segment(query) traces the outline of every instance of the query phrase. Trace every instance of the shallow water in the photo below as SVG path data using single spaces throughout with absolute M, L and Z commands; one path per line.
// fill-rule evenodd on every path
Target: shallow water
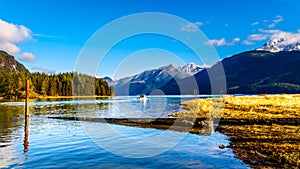
M 114 98 L 101 100 L 69 100 L 43 101 L 31 103 L 30 112 L 31 112 L 29 132 L 29 143 L 28 152 L 24 152 L 23 140 L 24 138 L 24 108 L 23 103 L 13 102 L 0 104 L 0 168 L 108 168 L 219 168 L 248 168 L 241 160 L 235 159 L 231 149 L 218 149 L 219 144 L 229 145 L 228 137 L 218 133 L 213 133 L 210 137 L 172 131 L 169 131 L 173 137 L 167 137 L 158 144 L 152 146 L 162 148 L 171 144 L 177 136 L 185 136 L 171 148 L 166 149 L 157 155 L 151 155 L 157 150 L 145 147 L 126 141 L 131 139 L 141 141 L 154 139 L 160 135 L 164 135 L 166 131 L 154 129 L 147 129 L 107 124 L 105 124 L 117 134 L 107 133 L 101 128 L 97 128 L 98 123 L 60 120 L 46 118 L 49 116 L 61 116 L 100 117 L 166 117 L 173 112 L 181 110 L 178 103 L 185 100 L 192 99 L 192 97 L 151 97 L 145 102 L 141 102 L 133 97 L 118 97 Z M 150 155 L 141 159 L 140 152 Z M 91 128 L 95 129 L 97 135 L 89 131 L 87 131 Z M 117 135 L 121 135 L 124 140 L 118 140 Z

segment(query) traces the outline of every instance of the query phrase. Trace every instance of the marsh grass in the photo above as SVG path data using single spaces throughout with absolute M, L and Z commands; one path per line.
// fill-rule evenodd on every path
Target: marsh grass
M 221 117 L 225 119 L 260 119 L 283 118 L 300 118 L 300 95 L 261 95 L 259 96 L 225 96 L 218 98 L 194 99 L 196 100 L 187 101 L 182 103 L 182 107 L 188 111 L 173 114 L 172 117 L 187 116 L 195 109 L 198 111 L 197 118 L 206 118 L 210 114 L 216 118 Z
M 300 168 L 300 128 L 299 124 L 300 114 L 300 95 L 260 95 L 258 96 L 225 96 L 216 98 L 197 99 L 181 103 L 184 109 L 185 107 L 185 112 L 176 113 L 171 116 L 176 117 L 195 116 L 195 111 L 197 112 L 196 117 L 199 118 L 221 118 L 221 121 L 235 121 L 234 125 L 227 123 L 227 125 L 218 126 L 216 130 L 230 137 L 231 143 L 230 148 L 232 148 L 236 155 L 236 157 L 241 159 L 253 168 Z M 284 119 L 288 119 L 294 121 L 293 125 L 282 124 L 268 123 L 268 125 L 260 125 L 256 124 L 246 125 L 242 123 L 246 118 L 249 121 L 274 121 Z M 239 120 L 241 124 L 238 124 Z

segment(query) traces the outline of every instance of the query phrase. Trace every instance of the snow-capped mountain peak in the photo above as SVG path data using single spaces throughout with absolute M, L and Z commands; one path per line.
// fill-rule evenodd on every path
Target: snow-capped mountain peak
M 171 64 L 170 64 L 166 66 L 159 67 L 158 70 L 163 70 L 169 72 L 171 72 L 177 69 L 177 67 L 175 65 Z M 153 70 L 155 70 L 154 68 Z
M 185 73 L 193 75 L 204 69 L 204 68 L 200 66 L 195 64 L 196 63 L 190 63 L 181 67 L 179 67 L 179 68 L 181 72 L 185 72 Z
M 189 63 L 189 64 L 182 66 L 182 67 L 171 64 L 166 66 L 158 67 L 160 68 L 145 71 L 139 74 L 134 75 L 129 77 L 125 77 L 115 81 L 110 81 L 110 79 L 106 78 L 110 85 L 114 87 L 116 96 L 117 95 L 136 95 L 150 92 L 154 89 L 157 89 L 163 86 L 167 83 L 174 78 L 177 79 L 181 79 L 192 76 L 199 72 L 205 68 L 208 68 L 206 67 L 202 67 L 197 65 L 193 63 Z
M 263 51 L 267 51 L 275 53 L 275 52 L 286 51 L 300 51 L 300 42 L 294 42 L 289 40 L 285 38 L 282 38 L 278 39 L 273 39 L 264 44 L 262 47 L 256 49 L 256 50 Z
M 114 86 L 116 82 L 109 77 L 104 77 L 103 80 L 105 80 L 108 84 L 110 86 Z

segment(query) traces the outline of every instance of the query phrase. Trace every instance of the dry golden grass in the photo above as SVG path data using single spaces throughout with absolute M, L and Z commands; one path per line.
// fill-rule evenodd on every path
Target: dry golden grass
M 171 115 L 174 117 L 191 116 L 199 118 L 205 118 L 209 117 L 220 118 L 225 104 L 223 96 L 222 98 L 215 98 L 197 99 L 188 101 L 181 103 L 182 107 L 187 111 L 183 112 L 178 112 L 174 114 Z
M 230 137 L 231 141 L 231 146 L 236 154 L 236 157 L 241 159 L 254 168 L 300 168 L 300 127 L 299 123 L 300 115 L 300 95 L 270 95 L 248 96 L 225 96 L 217 98 L 213 98 L 199 99 L 183 102 L 182 105 L 187 111 L 171 115 L 174 117 L 191 116 L 199 118 L 222 118 L 223 121 L 230 120 L 237 122 L 233 125 L 225 125 L 216 127 L 218 131 Z M 242 122 L 245 120 L 262 121 L 288 119 L 295 123 L 292 125 L 281 124 L 257 125 L 239 125 L 238 122 Z
M 231 149 L 232 147 L 237 157 L 243 160 L 248 163 L 254 168 L 268 167 L 277 168 L 296 168 L 300 167 L 300 126 L 274 125 L 269 126 L 267 125 L 247 125 L 243 126 L 219 126 L 217 130 L 225 134 L 231 138 L 232 144 Z
M 173 117 L 194 115 L 197 110 L 197 118 L 205 118 L 210 115 L 216 118 L 221 117 L 225 119 L 260 119 L 283 118 L 300 118 L 300 95 L 261 95 L 259 96 L 225 96 L 218 98 L 194 99 L 196 100 L 187 101 L 182 103 L 183 108 L 188 111 L 172 114 Z

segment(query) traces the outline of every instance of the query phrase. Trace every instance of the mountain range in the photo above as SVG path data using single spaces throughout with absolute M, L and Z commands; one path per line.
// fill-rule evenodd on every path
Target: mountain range
M 197 89 L 200 94 L 221 94 L 225 93 L 234 94 L 262 94 L 266 93 L 268 94 L 291 93 L 300 93 L 300 51 L 283 51 L 274 53 L 274 52 L 254 50 L 241 53 L 224 59 L 208 69 L 206 69 L 194 75 L 194 77 L 190 77 L 176 81 L 172 80 L 160 89 L 166 94 L 193 94 L 193 89 Z M 220 84 L 220 82 L 225 82 L 227 86 L 219 86 L 219 90 L 211 91 L 211 84 Z M 185 86 L 185 91 L 180 90 L 179 86 Z M 195 84 L 191 83 L 194 78 L 198 82 Z M 224 69 L 224 73 L 220 72 Z M 218 88 L 218 86 L 214 88 Z
M 266 43 L 261 47 L 254 50 L 244 52 L 225 58 L 214 65 L 210 67 L 199 66 L 193 63 L 180 67 L 172 64 L 155 69 L 142 72 L 142 73 L 120 79 L 115 81 L 108 77 L 103 78 L 114 88 L 116 95 L 162 94 L 172 95 L 185 94 L 194 94 L 195 90 L 200 94 L 257 94 L 296 93 L 300 93 L 300 42 L 291 43 L 289 40 L 283 38 L 281 39 L 273 39 Z M 6 52 L 0 50 L 0 72 L 29 72 L 26 68 L 13 57 Z
M 300 43 L 291 43 L 286 39 L 275 39 L 271 40 L 255 50 L 243 52 L 223 59 L 211 67 L 203 67 L 193 64 L 189 64 L 182 67 L 178 67 L 171 65 L 148 71 L 129 77 L 123 78 L 119 80 L 109 82 L 115 89 L 116 95 L 136 95 L 145 93 L 149 94 L 155 89 L 161 90 L 158 94 L 176 95 L 181 94 L 194 94 L 195 90 L 200 94 L 222 94 L 226 93 L 233 94 L 247 94 L 276 93 L 300 93 Z
M 275 53 L 277 52 L 284 51 L 300 51 L 300 42 L 297 42 L 291 41 L 285 38 L 282 38 L 278 39 L 273 39 L 264 44 L 262 47 L 256 49 L 256 50 L 261 51 L 267 51 Z
M 172 79 L 184 79 L 184 78 L 192 76 L 197 73 L 206 68 L 207 67 L 202 67 L 197 65 L 193 63 L 190 63 L 186 65 L 181 67 L 176 66 L 172 64 L 158 68 L 159 69 L 148 70 L 141 73 L 133 76 L 127 77 L 114 81 L 110 78 L 108 77 L 102 78 L 105 80 L 112 86 L 114 87 L 115 93 L 117 95 L 137 95 L 145 93 L 149 94 L 149 93 L 155 89 L 161 88 L 162 87 L 166 84 Z

